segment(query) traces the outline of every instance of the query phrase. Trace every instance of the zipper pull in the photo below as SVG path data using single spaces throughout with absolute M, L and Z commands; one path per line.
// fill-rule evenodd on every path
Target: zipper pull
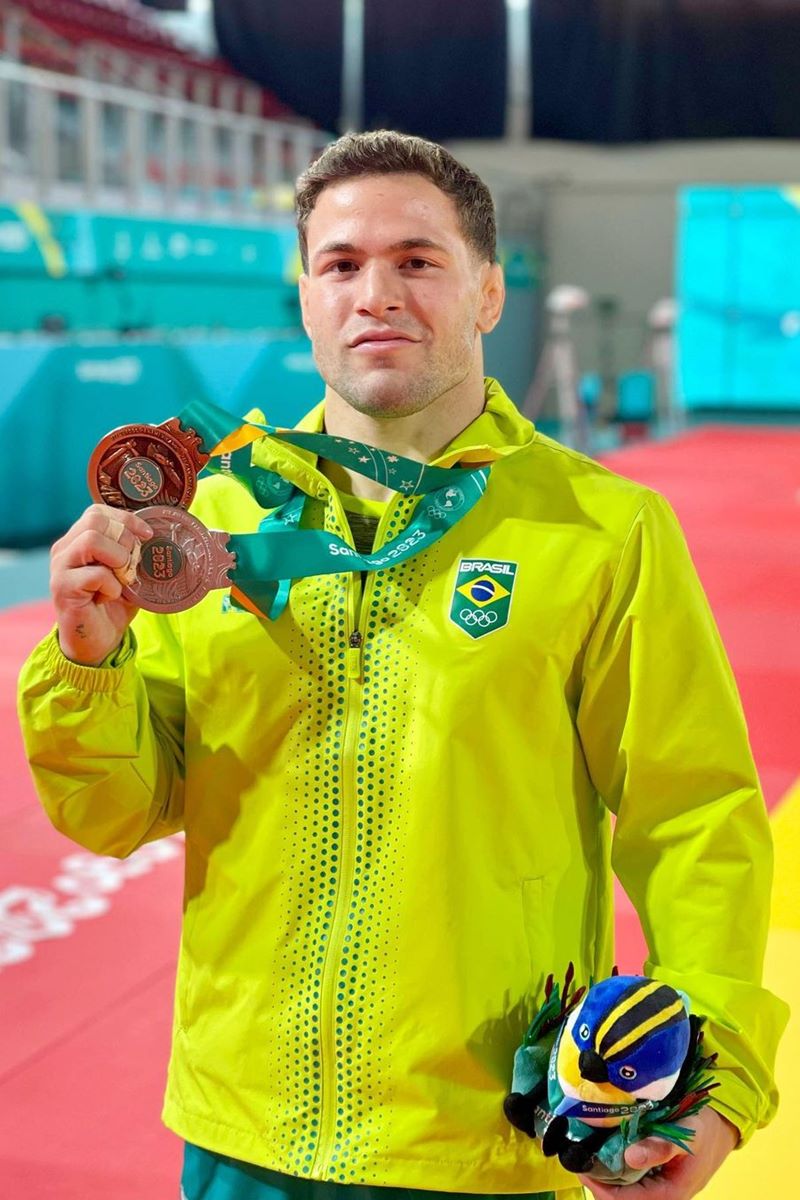
M 357 630 L 349 634 L 347 654 L 347 674 L 349 679 L 359 680 L 361 678 L 362 664 L 363 634 Z

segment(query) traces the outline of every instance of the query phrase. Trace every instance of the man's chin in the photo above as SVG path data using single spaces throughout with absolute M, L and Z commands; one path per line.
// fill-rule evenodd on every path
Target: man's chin
M 426 407 L 429 402 L 419 395 L 412 394 L 407 383 L 399 382 L 387 387 L 387 381 L 382 381 L 382 385 L 369 388 L 362 387 L 336 391 L 349 406 L 364 415 L 375 418 L 396 418 L 411 415 Z

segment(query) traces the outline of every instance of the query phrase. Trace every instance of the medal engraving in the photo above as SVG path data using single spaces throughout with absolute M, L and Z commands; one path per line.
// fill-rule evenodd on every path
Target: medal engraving
M 120 489 L 128 499 L 140 503 L 149 502 L 159 494 L 164 484 L 164 476 L 157 463 L 149 458 L 134 457 L 127 460 L 120 471 L 118 479 Z
M 166 538 L 155 537 L 144 544 L 140 569 L 147 578 L 158 583 L 165 583 L 176 578 L 180 573 L 183 566 L 183 555 L 178 545 Z
M 90 459 L 87 482 L 91 496 L 95 501 L 115 507 L 136 510 L 149 505 L 189 506 L 195 494 L 198 473 L 210 456 L 200 450 L 200 438 L 193 430 L 182 428 L 175 417 L 160 425 L 141 424 L 124 426 L 110 432 L 98 444 Z
M 123 598 L 149 611 L 162 613 L 183 611 L 197 604 L 209 591 L 229 586 L 231 581 L 227 573 L 235 566 L 236 556 L 226 549 L 229 534 L 209 530 L 195 517 L 179 507 L 161 505 L 141 509 L 138 515 L 152 527 L 155 537 L 143 543 L 136 581 L 123 589 Z

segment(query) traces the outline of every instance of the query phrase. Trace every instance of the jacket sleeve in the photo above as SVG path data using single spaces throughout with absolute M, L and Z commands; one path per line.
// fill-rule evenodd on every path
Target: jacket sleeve
M 38 794 L 53 825 L 72 840 L 97 853 L 125 857 L 146 842 L 177 832 L 183 821 L 184 706 L 182 649 L 170 619 L 140 613 L 136 620 L 137 635 L 129 630 L 120 648 L 99 668 L 79 666 L 62 655 L 55 631 L 36 647 L 22 668 L 19 684 L 19 713 L 26 750 Z
M 612 855 L 613 868 L 638 912 L 650 953 L 643 971 L 688 993 L 695 1013 L 706 1017 L 705 1048 L 718 1053 L 712 1105 L 736 1125 L 743 1140 L 773 1116 L 777 1101 L 773 1072 L 776 1047 L 787 1018 L 786 1006 L 760 985 L 769 914 L 772 862 L 771 835 L 736 686 L 708 605 L 674 514 L 662 498 L 651 493 L 632 524 L 586 652 L 577 726 L 595 788 L 616 817 Z

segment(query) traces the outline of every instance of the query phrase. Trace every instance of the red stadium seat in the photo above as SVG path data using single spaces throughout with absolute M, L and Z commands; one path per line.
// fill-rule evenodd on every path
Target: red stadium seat
M 143 14 L 125 0 L 16 0 L 17 6 L 31 17 L 28 25 L 44 31 L 49 30 L 54 36 L 50 44 L 40 37 L 23 37 L 22 61 L 38 67 L 70 73 L 78 72 L 78 52 L 82 46 L 100 44 L 124 52 L 129 56 L 132 69 L 146 60 L 157 67 L 157 79 L 165 84 L 169 68 L 179 65 L 186 70 L 188 99 L 191 77 L 201 73 L 216 83 L 209 90 L 209 104 L 220 106 L 220 85 L 223 81 L 242 78 L 222 59 L 206 59 L 184 49 L 169 36 L 167 32 L 148 21 Z M 261 96 L 260 116 L 293 121 L 295 115 L 271 93 L 259 88 Z

